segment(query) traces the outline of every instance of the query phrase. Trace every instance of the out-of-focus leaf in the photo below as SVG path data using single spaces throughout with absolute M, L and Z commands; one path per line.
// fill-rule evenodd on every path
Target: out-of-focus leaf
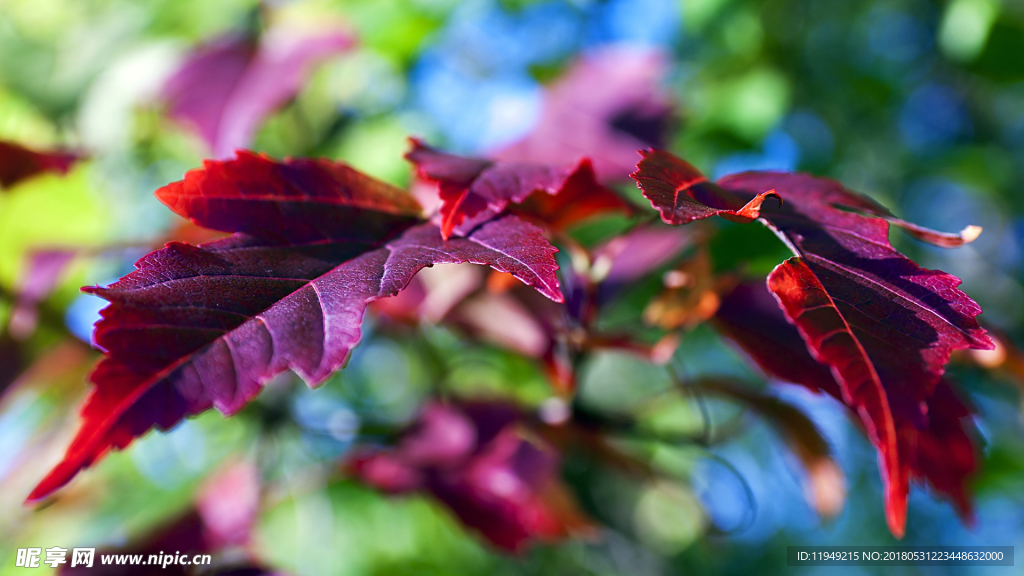
M 524 217 L 536 219 L 550 226 L 561 229 L 588 218 L 610 212 L 630 212 L 630 206 L 614 192 L 597 183 L 590 160 L 578 160 L 575 164 L 562 166 L 544 163 L 502 162 L 456 156 L 435 150 L 414 139 L 413 149 L 405 156 L 416 165 L 419 177 L 438 184 L 441 203 L 438 216 L 442 233 L 446 239 L 453 234 L 464 235 L 475 226 L 501 212 L 510 204 L 519 204 L 514 211 Z
M 0 189 L 10 188 L 23 181 L 45 173 L 65 174 L 80 157 L 76 154 L 64 151 L 36 151 L 25 147 L 13 142 L 0 141 Z
M 994 345 L 975 319 L 982 309 L 958 288 L 961 280 L 943 272 L 923 269 L 891 247 L 888 240 L 888 211 L 869 199 L 849 191 L 835 181 L 799 174 L 751 172 L 728 176 L 713 185 L 686 163 L 665 152 L 648 152 L 633 176 L 666 222 L 688 222 L 754 203 L 770 189 L 786 202 L 779 206 L 759 205 L 759 218 L 781 236 L 797 256 L 776 267 L 767 282 L 790 322 L 796 326 L 813 356 L 830 367 L 841 389 L 844 401 L 859 412 L 872 443 L 878 448 L 886 496 L 887 518 L 891 532 L 899 538 L 904 532 L 911 457 L 901 453 L 902 442 L 895 420 L 923 421 L 922 409 L 934 392 L 953 350 L 970 348 L 989 349 Z M 914 226 L 913 235 L 947 246 L 956 244 L 952 237 Z M 978 233 L 975 228 L 961 234 L 963 242 Z M 907 223 L 893 219 L 893 223 L 905 227 Z
M 256 396 L 265 381 L 290 368 L 315 387 L 343 365 L 361 336 L 360 325 L 367 303 L 400 292 L 420 269 L 434 264 L 473 262 L 511 273 L 549 298 L 561 301 L 552 247 L 536 227 L 508 215 L 482 225 L 467 237 L 443 242 L 436 226 L 417 222 L 418 205 L 399 190 L 365 176 L 345 165 L 321 160 L 275 160 L 243 152 L 236 160 L 212 162 L 157 192 L 159 199 L 195 223 L 236 234 L 198 247 L 175 242 L 140 259 L 135 271 L 109 287 L 85 289 L 110 301 L 95 329 L 94 340 L 108 354 L 90 377 L 96 386 L 82 409 L 82 425 L 63 459 L 28 497 L 34 501 L 54 491 L 111 449 L 123 448 L 153 427 L 164 430 L 213 406 L 230 415 Z
M 979 466 L 979 456 L 974 439 L 978 433 L 971 421 L 969 409 L 957 396 L 952 386 L 945 380 L 940 380 L 927 400 L 906 410 L 892 411 L 891 420 L 900 460 L 890 464 L 880 459 L 880 466 L 898 466 L 897 475 L 908 479 L 919 478 L 931 484 L 938 491 L 952 499 L 960 515 L 969 522 L 972 516 L 970 499 L 967 484 Z M 829 367 L 812 357 L 799 332 L 787 320 L 768 290 L 761 284 L 746 283 L 739 286 L 724 298 L 715 318 L 715 325 L 742 348 L 769 375 L 784 381 L 799 384 L 815 392 L 823 392 L 846 404 L 854 418 L 870 430 L 871 422 L 860 413 L 841 388 Z
M 973 363 L 985 369 L 992 371 L 1001 377 L 1015 383 L 1019 388 L 1024 388 L 1024 353 L 1007 333 L 989 326 L 985 326 L 995 343 L 995 347 L 991 350 L 970 350 L 968 356 Z
M 395 296 L 378 300 L 371 304 L 371 309 L 387 317 L 388 319 L 410 324 L 415 324 L 422 320 L 432 323 L 441 322 L 451 310 L 483 284 L 483 275 L 478 266 L 463 264 L 442 264 L 421 271 L 410 283 L 407 288 Z
M 523 415 L 513 406 L 497 403 L 444 404 L 433 402 L 425 407 L 418 421 L 391 450 L 357 454 L 349 465 L 364 482 L 393 494 L 421 490 L 431 494 L 455 513 L 464 524 L 476 530 L 497 548 L 519 553 L 536 541 L 553 542 L 574 534 L 589 532 L 592 528 L 559 478 L 559 456 L 549 445 L 521 425 Z
M 590 279 L 601 284 L 599 301 L 603 303 L 619 291 L 669 263 L 702 237 L 699 231 L 669 228 L 659 224 L 652 224 L 636 228 L 625 234 L 613 237 L 595 248 L 591 252 Z
M 58 573 L 62 575 L 148 576 L 159 574 L 183 575 L 201 573 L 217 576 L 270 576 L 277 573 L 258 564 L 251 552 L 223 558 L 219 553 L 234 547 L 248 546 L 259 505 L 259 487 L 258 471 L 251 462 L 233 462 L 220 470 L 200 488 L 195 505 L 184 513 L 136 541 L 123 547 L 97 550 L 91 567 L 63 565 Z M 194 568 L 202 555 L 217 556 L 211 567 Z M 100 558 L 109 555 L 120 556 L 125 560 L 104 564 Z M 170 555 L 166 566 L 159 563 L 149 564 L 150 554 L 162 559 Z M 141 556 L 141 562 L 133 564 L 126 556 Z M 181 563 L 172 562 L 181 557 Z
M 200 488 L 196 501 L 196 507 L 203 520 L 207 540 L 212 548 L 217 549 L 229 546 L 243 546 L 249 544 L 252 532 L 256 522 L 260 504 L 260 485 L 259 470 L 253 462 L 242 460 L 230 463 L 219 470 Z
M 6 330 L 0 330 L 0 395 L 2 395 L 12 383 L 16 381 L 17 377 L 21 374 L 25 366 L 25 355 L 23 351 L 21 342 L 11 337 L 10 333 Z
M 505 161 L 551 163 L 570 163 L 582 156 L 590 157 L 598 177 L 603 181 L 625 179 L 635 166 L 637 149 L 665 146 L 673 110 L 671 99 L 661 85 L 668 71 L 668 60 L 665 54 L 646 48 L 612 47 L 590 53 L 576 62 L 546 91 L 540 116 L 535 127 L 525 138 L 495 153 L 493 157 Z
M 9 324 L 10 335 L 18 339 L 25 339 L 34 332 L 39 319 L 38 305 L 51 293 L 61 280 L 67 267 L 77 254 L 73 249 L 45 249 L 34 251 L 29 255 L 16 290 L 16 301 L 11 313 Z
M 62 396 L 77 396 L 77 388 L 94 358 L 93 351 L 85 344 L 75 338 L 67 338 L 33 356 L 26 354 L 20 342 L 17 347 L 10 347 L 11 340 L 0 337 L 0 347 L 6 352 L 12 352 L 11 356 L 1 356 L 0 366 L 9 369 L 13 366 L 19 366 L 20 370 L 6 376 L 11 379 L 6 383 L 12 390 L 26 386 L 41 386 L 58 390 Z M 4 391 L 0 387 L 0 395 Z M 20 365 L 14 362 L 20 361 Z
M 557 328 L 550 323 L 542 322 L 538 314 L 531 311 L 524 302 L 509 293 L 499 294 L 485 292 L 468 299 L 455 308 L 450 316 L 449 321 L 474 337 L 517 352 L 528 357 L 540 358 L 551 352 Z M 548 311 L 557 314 L 553 304 Z
M 822 517 L 833 518 L 840 512 L 845 504 L 846 490 L 844 475 L 832 456 L 832 451 L 827 441 L 810 418 L 796 407 L 772 396 L 765 395 L 722 380 L 702 380 L 688 384 L 696 389 L 735 400 L 750 408 L 762 417 L 783 436 L 785 442 L 803 465 L 807 476 L 805 491 L 808 502 Z
M 163 97 L 169 105 L 169 116 L 192 126 L 206 142 L 217 158 L 229 157 L 237 149 L 247 147 L 264 118 L 296 96 L 315 63 L 353 47 L 355 41 L 350 29 L 336 25 L 302 26 L 294 24 L 280 24 L 269 28 L 258 41 L 244 35 L 234 35 L 216 39 L 194 51 L 165 85 Z
M 731 283 L 728 277 L 716 278 L 713 273 L 711 261 L 706 250 L 699 250 L 694 256 L 665 274 L 663 278 L 664 291 L 648 304 L 643 313 L 643 318 L 647 323 L 667 329 L 690 327 L 707 320 L 715 314 L 720 303 L 721 294 L 728 291 Z

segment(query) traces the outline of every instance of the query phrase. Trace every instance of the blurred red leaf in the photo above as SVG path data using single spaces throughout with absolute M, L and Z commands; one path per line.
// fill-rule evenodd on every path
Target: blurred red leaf
M 256 522 L 260 505 L 260 485 L 259 470 L 254 462 L 242 460 L 232 462 L 220 469 L 200 487 L 196 500 L 196 508 L 202 518 L 205 529 L 205 537 L 211 548 L 218 549 L 230 546 L 243 546 L 249 544 L 252 532 Z
M 45 173 L 66 174 L 73 164 L 81 158 L 78 154 L 65 151 L 36 151 L 13 142 L 5 141 L 0 141 L 0 189 L 10 188 L 23 181 Z
M 591 279 L 602 284 L 602 303 L 615 293 L 671 262 L 685 250 L 693 246 L 699 235 L 692 230 L 672 228 L 656 223 L 652 223 L 632 229 L 627 233 L 613 237 L 591 250 L 591 259 L 590 273 Z
M 625 179 L 634 168 L 638 149 L 664 146 L 673 115 L 672 97 L 660 85 L 668 73 L 669 61 L 667 55 L 647 48 L 625 47 L 609 47 L 589 53 L 574 63 L 545 93 L 540 116 L 535 127 L 525 138 L 492 154 L 499 161 L 563 164 L 573 162 L 582 156 L 590 157 L 598 177 L 601 181 Z
M 270 377 L 291 368 L 314 387 L 343 365 L 361 336 L 360 323 L 367 303 L 402 291 L 419 269 L 439 263 L 473 262 L 509 272 L 553 300 L 561 300 L 553 252 L 539 229 L 510 215 L 485 223 L 467 237 L 443 242 L 436 226 L 417 222 L 418 205 L 401 191 L 367 177 L 345 165 L 321 160 L 288 160 L 281 162 L 244 152 L 236 160 L 210 162 L 156 193 L 159 199 L 199 225 L 236 233 L 231 237 L 196 247 L 175 242 L 140 259 L 136 270 L 109 287 L 85 289 L 110 301 L 95 329 L 94 340 L 107 354 L 90 377 L 96 385 L 82 409 L 82 424 L 63 459 L 28 497 L 31 501 L 47 496 L 112 448 L 121 449 L 152 428 L 168 429 L 187 417 L 215 407 L 228 415 L 244 406 Z
M 555 451 L 538 436 L 531 434 L 522 424 L 523 416 L 515 407 L 500 403 L 445 404 L 432 402 L 427 404 L 416 423 L 391 450 L 361 453 L 354 456 L 349 464 L 358 477 L 371 486 L 394 493 L 422 490 L 431 494 L 455 513 L 464 524 L 479 531 L 489 542 L 504 550 L 518 552 L 537 540 L 550 542 L 590 529 L 589 523 L 577 508 L 568 490 L 559 480 L 559 458 Z
M 327 58 L 351 48 L 355 42 L 352 32 L 346 28 L 334 25 L 305 27 L 289 24 L 271 26 L 258 41 L 243 35 L 232 35 L 216 39 L 196 49 L 165 84 L 163 96 L 169 106 L 170 117 L 192 126 L 206 142 L 217 158 L 229 157 L 236 149 L 246 147 L 265 118 L 290 100 L 298 93 L 314 65 Z
M 539 220 L 552 227 L 561 229 L 594 216 L 609 212 L 629 212 L 632 208 L 614 192 L 598 184 L 589 160 L 579 160 L 575 164 L 557 167 L 548 164 L 515 162 L 499 162 L 451 155 L 431 148 L 412 138 L 413 149 L 405 155 L 416 167 L 420 178 L 437 183 L 441 204 L 439 210 L 439 224 L 446 239 L 453 234 L 464 235 L 475 226 L 501 212 L 510 204 L 519 204 L 515 211 L 522 216 Z
M 200 488 L 195 505 L 182 514 L 133 542 L 121 547 L 98 549 L 94 557 L 92 567 L 63 565 L 58 573 L 62 575 L 74 575 L 78 574 L 112 576 L 186 575 L 200 573 L 216 576 L 256 576 L 280 574 L 259 565 L 250 550 L 230 558 L 217 555 L 232 547 L 244 547 L 249 543 L 259 506 L 259 474 L 251 462 L 233 462 L 217 472 Z M 117 557 L 136 556 L 142 559 L 134 565 L 126 559 L 121 563 L 104 564 L 100 558 L 110 555 Z M 169 562 L 165 567 L 159 563 L 149 564 L 149 555 L 174 558 L 183 557 L 186 564 Z M 197 555 L 217 556 L 214 563 L 199 569 L 193 568 L 192 564 Z
M 887 519 L 892 533 L 900 538 L 904 532 L 911 454 L 905 454 L 895 419 L 921 414 L 922 407 L 934 393 L 953 350 L 970 348 L 987 349 L 994 345 L 975 319 L 982 309 L 957 287 L 961 280 L 943 272 L 923 269 L 891 247 L 888 240 L 888 211 L 869 199 L 849 191 L 835 181 L 798 174 L 751 172 L 725 177 L 716 184 L 708 182 L 693 167 L 665 152 L 646 152 L 634 177 L 665 221 L 683 223 L 748 206 L 772 189 L 786 202 L 780 206 L 760 205 L 758 217 L 780 236 L 797 256 L 776 267 L 769 278 L 769 286 L 791 323 L 796 326 L 813 356 L 831 368 L 846 403 L 857 410 L 878 452 L 886 496 Z M 939 240 L 940 245 L 952 245 L 951 236 L 914 226 L 915 237 Z
M 892 423 L 900 460 L 881 464 L 897 467 L 897 477 L 927 481 L 939 492 L 951 498 L 962 518 L 969 523 L 972 517 L 970 497 L 967 487 L 968 480 L 978 469 L 980 456 L 973 439 L 977 432 L 970 418 L 970 412 L 947 381 L 941 379 L 927 400 L 916 405 L 900 404 L 901 409 L 892 411 Z M 769 375 L 784 381 L 799 384 L 815 392 L 823 392 L 847 404 L 852 416 L 867 427 L 872 414 L 860 417 L 856 406 L 848 401 L 829 368 L 811 356 L 799 332 L 787 320 L 768 290 L 761 284 L 746 283 L 739 286 L 723 300 L 715 319 L 715 325 L 742 348 Z

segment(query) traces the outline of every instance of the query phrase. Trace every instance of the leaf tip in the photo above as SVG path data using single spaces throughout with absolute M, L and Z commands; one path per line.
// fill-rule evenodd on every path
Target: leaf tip
M 977 239 L 981 234 L 983 230 L 982 226 L 973 225 L 969 225 L 960 232 L 960 236 L 964 244 L 970 243 Z
M 410 148 L 403 156 L 406 160 L 412 160 L 411 156 L 419 149 L 425 147 L 424 141 L 418 137 L 412 136 L 407 136 L 407 142 Z
M 68 473 L 65 466 L 66 462 L 63 461 L 55 467 L 42 479 L 25 499 L 24 504 L 29 506 L 36 505 L 48 497 L 54 492 L 68 483 L 77 471 Z
M 758 194 L 740 209 L 733 211 L 723 211 L 718 214 L 728 220 L 743 223 L 749 223 L 759 218 L 762 206 L 764 202 L 767 198 L 772 197 L 778 200 L 780 207 L 783 202 L 782 197 L 773 189 Z
M 902 484 L 902 489 L 898 486 L 890 484 L 887 495 L 885 505 L 886 520 L 891 533 L 898 540 L 902 540 L 905 535 L 905 531 L 907 514 L 907 499 L 906 484 Z M 888 482 L 892 482 L 891 478 Z

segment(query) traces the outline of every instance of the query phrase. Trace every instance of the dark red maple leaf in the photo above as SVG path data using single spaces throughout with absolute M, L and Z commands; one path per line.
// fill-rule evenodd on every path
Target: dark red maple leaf
M 453 234 L 464 235 L 474 227 L 506 209 L 511 204 L 519 204 L 514 211 L 523 216 L 539 220 L 555 228 L 565 228 L 575 223 L 606 212 L 630 212 L 631 206 L 616 194 L 598 183 L 590 161 L 586 159 L 564 166 L 519 162 L 498 162 L 482 159 L 461 157 L 436 150 L 412 138 L 412 150 L 405 155 L 416 167 L 420 178 L 437 183 L 441 202 L 438 217 L 443 236 L 447 239 Z
M 989 349 L 993 344 L 975 319 L 982 309 L 957 287 L 961 280 L 944 272 L 922 269 L 889 245 L 887 220 L 906 229 L 910 224 L 893 218 L 883 207 L 834 181 L 801 174 L 755 172 L 733 175 L 711 184 L 694 167 L 663 151 L 645 152 L 634 177 L 667 223 L 683 223 L 715 215 L 743 216 L 745 221 L 757 216 L 786 242 L 797 256 L 778 266 L 769 277 L 769 286 L 790 321 L 796 326 L 813 356 L 830 367 L 846 403 L 858 411 L 873 444 L 878 449 L 886 496 L 887 521 L 894 535 L 901 537 L 905 527 L 909 456 L 902 454 L 900 434 L 893 421 L 898 417 L 920 413 L 920 406 L 932 396 L 953 350 L 970 348 Z M 977 235 L 977 229 L 968 229 L 959 237 L 912 226 L 914 236 L 950 247 Z M 759 203 L 768 191 L 775 191 L 785 204 Z M 758 209 L 743 214 L 754 203 Z
M 246 148 L 265 117 L 292 99 L 299 91 L 314 64 L 351 47 L 355 42 L 352 33 L 345 28 L 337 26 L 303 27 L 292 25 L 277 25 L 268 29 L 258 41 L 250 36 L 238 34 L 217 38 L 196 49 L 165 84 L 163 97 L 168 103 L 170 117 L 194 127 L 218 158 L 228 157 L 238 148 Z
M 367 303 L 400 292 L 420 269 L 439 263 L 476 263 L 509 273 L 553 300 L 561 300 L 553 248 L 538 228 L 508 214 L 483 224 L 466 237 L 443 241 L 436 226 L 418 221 L 419 206 L 400 190 L 366 176 L 345 165 L 324 160 L 272 160 L 265 156 L 241 152 L 236 160 L 204 162 L 204 167 L 157 191 L 158 199 L 199 225 L 236 234 L 198 247 L 175 242 L 140 259 L 136 270 L 109 287 L 84 289 L 110 301 L 96 326 L 94 340 L 107 354 L 90 377 L 96 386 L 82 408 L 82 424 L 63 459 L 28 497 L 35 501 L 57 489 L 112 448 L 119 449 L 154 427 L 165 431 L 183 419 L 214 407 L 230 415 L 256 395 L 266 380 L 290 368 L 314 387 L 343 365 L 360 338 L 360 324 Z
M 65 151 L 36 151 L 13 142 L 0 141 L 0 188 L 10 188 L 23 181 L 47 172 L 65 174 L 75 162 L 81 158 L 78 154 Z
M 559 459 L 556 452 L 538 436 L 530 433 L 522 424 L 525 416 L 513 406 L 496 402 L 470 402 L 459 404 L 432 402 L 426 405 L 416 423 L 401 439 L 395 449 L 357 453 L 348 464 L 358 477 L 371 486 L 396 494 L 419 490 L 430 493 L 455 513 L 464 524 L 477 530 L 495 546 L 508 551 L 521 551 L 535 540 L 554 541 L 573 533 L 589 530 L 589 524 L 577 509 L 568 491 L 559 479 Z
M 978 433 L 971 419 L 971 412 L 948 381 L 940 380 L 931 396 L 923 403 L 892 415 L 901 460 L 893 464 L 902 467 L 901 477 L 926 481 L 940 493 L 950 498 L 965 521 L 972 522 L 972 508 L 967 483 L 979 467 L 980 457 L 974 440 Z M 798 330 L 788 322 L 784 314 L 763 284 L 747 283 L 740 285 L 724 298 L 714 320 L 715 326 L 736 343 L 769 375 L 780 380 L 801 385 L 815 392 L 825 393 L 844 403 L 843 393 L 828 367 L 812 357 Z M 856 408 L 848 404 L 852 417 L 859 420 Z

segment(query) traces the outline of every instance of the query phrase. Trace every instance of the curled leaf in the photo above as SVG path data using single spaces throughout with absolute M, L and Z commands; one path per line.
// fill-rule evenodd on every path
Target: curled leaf
M 645 196 L 659 212 L 663 221 L 668 224 L 679 225 L 716 215 L 741 223 L 751 222 L 759 217 L 762 204 L 769 197 L 773 197 L 781 203 L 782 199 L 774 190 L 759 192 L 751 199 L 744 201 L 734 194 L 728 193 L 709 180 L 696 168 L 671 154 L 661 151 L 640 151 L 643 158 L 632 175 L 642 189 Z
M 597 183 L 590 161 L 585 159 L 571 165 L 555 167 L 544 164 L 513 162 L 498 162 L 452 155 L 431 148 L 412 138 L 412 149 L 405 157 L 416 165 L 419 177 L 437 183 L 441 202 L 438 222 L 446 240 L 453 234 L 464 235 L 475 226 L 501 212 L 511 204 L 520 204 L 515 211 L 525 217 L 536 219 L 556 228 L 563 228 L 596 215 L 612 211 L 629 211 L 629 205 L 612 191 Z

